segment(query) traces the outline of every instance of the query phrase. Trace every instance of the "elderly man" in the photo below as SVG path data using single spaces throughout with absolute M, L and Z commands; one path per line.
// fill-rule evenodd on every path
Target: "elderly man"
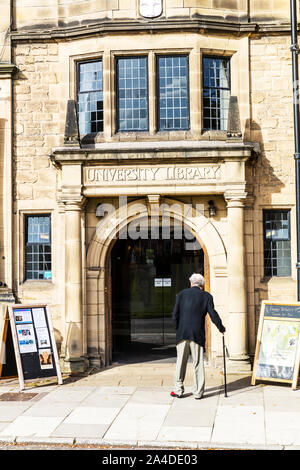
M 177 295 L 175 305 L 172 316 L 176 324 L 176 342 L 177 356 L 176 369 L 174 383 L 175 387 L 171 394 L 172 397 L 182 398 L 184 391 L 184 381 L 187 363 L 190 352 L 192 356 L 194 368 L 194 388 L 193 392 L 195 400 L 203 397 L 205 384 L 204 356 L 205 338 L 205 317 L 208 312 L 212 321 L 222 334 L 226 331 L 218 314 L 214 308 L 213 298 L 208 292 L 204 291 L 205 280 L 201 274 L 194 273 L 189 279 L 191 287 L 183 290 Z

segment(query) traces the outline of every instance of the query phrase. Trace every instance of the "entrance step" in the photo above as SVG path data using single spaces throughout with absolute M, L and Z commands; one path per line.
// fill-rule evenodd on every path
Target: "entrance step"
M 119 386 L 124 387 L 128 386 L 141 387 L 172 387 L 174 382 L 175 364 L 154 364 L 140 363 L 137 364 L 113 365 L 89 376 L 88 378 L 82 380 L 82 382 L 88 381 L 89 385 L 98 386 Z M 221 386 L 224 382 L 224 376 L 220 368 L 205 367 L 206 383 L 207 386 Z M 193 384 L 193 363 L 188 363 L 185 381 L 185 386 L 190 388 Z

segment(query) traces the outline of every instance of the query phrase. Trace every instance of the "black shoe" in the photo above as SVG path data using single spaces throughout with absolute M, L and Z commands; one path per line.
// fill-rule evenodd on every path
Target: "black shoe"
M 182 398 L 182 395 L 180 395 L 176 394 L 173 390 L 170 394 L 171 397 Z
M 203 396 L 199 397 L 195 397 L 197 396 L 193 397 L 197 400 L 199 400 L 203 398 Z

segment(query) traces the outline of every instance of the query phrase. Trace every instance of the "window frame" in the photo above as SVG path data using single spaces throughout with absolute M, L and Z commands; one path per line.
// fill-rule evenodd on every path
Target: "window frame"
M 24 251 L 24 282 L 34 282 L 38 281 L 47 282 L 53 282 L 53 273 L 52 238 L 52 221 L 51 212 L 44 212 L 46 213 L 41 212 L 37 213 L 32 212 L 24 213 L 24 243 L 23 247 Z M 39 278 L 35 279 L 36 278 L 27 278 L 27 261 L 26 257 L 27 251 L 27 246 L 38 245 L 42 245 L 39 243 L 34 243 L 28 242 L 28 221 L 29 217 L 49 217 L 49 243 L 45 244 L 50 246 L 51 268 L 51 278 L 47 279 L 43 278 L 43 279 Z
M 190 89 L 190 54 L 186 52 L 184 53 L 173 53 L 175 54 L 170 53 L 159 53 L 155 55 L 155 74 L 156 86 L 155 90 L 156 98 L 156 110 L 155 108 L 156 116 L 156 132 L 181 132 L 190 131 L 191 127 L 191 122 Z M 188 118 L 187 116 L 188 123 L 188 127 L 178 129 L 174 128 L 170 129 L 160 129 L 160 95 L 159 91 L 160 87 L 159 82 L 160 82 L 159 63 L 159 58 L 173 58 L 175 57 L 185 57 L 187 62 L 187 104 Z
M 209 132 L 221 132 L 226 133 L 227 129 L 219 129 L 205 128 L 204 125 L 205 116 L 204 115 L 204 89 L 227 90 L 229 90 L 231 97 L 232 85 L 231 63 L 232 55 L 221 55 L 215 54 L 203 53 L 201 58 L 202 76 L 201 98 L 202 116 L 202 133 Z M 204 59 L 212 59 L 225 60 L 228 62 L 229 82 L 229 88 L 220 87 L 216 87 L 204 86 L 205 75 L 204 70 Z
M 264 278 L 289 278 L 292 274 L 292 254 L 291 231 L 291 210 L 284 208 L 278 208 L 274 209 L 273 208 L 269 209 L 263 209 L 263 260 Z M 271 271 L 271 275 L 266 273 L 266 268 L 265 245 L 266 242 L 270 242 L 270 245 L 273 242 L 281 242 L 286 241 L 290 242 L 290 253 L 291 251 L 290 260 L 290 274 L 284 275 L 273 274 L 273 265 L 269 268 Z M 266 237 L 266 225 L 267 215 L 271 213 L 287 213 L 288 229 L 288 238 L 277 238 L 273 240 Z M 278 266 L 275 268 L 278 269 Z M 278 258 L 275 259 L 278 260 Z
M 149 133 L 150 129 L 150 111 L 149 102 L 150 104 L 149 90 L 150 86 L 149 81 L 149 52 L 135 55 L 133 54 L 116 54 L 114 57 L 114 62 L 115 84 L 115 134 L 133 133 Z M 138 59 L 142 58 L 146 59 L 146 69 L 147 73 L 146 80 L 146 89 L 147 111 L 147 128 L 145 129 L 132 130 L 120 129 L 119 114 L 119 84 L 118 61 L 121 59 Z
M 104 114 L 104 82 L 103 65 L 104 61 L 102 56 L 100 57 L 80 60 L 76 60 L 76 98 L 78 118 L 78 127 L 79 133 L 80 135 L 89 136 L 89 135 L 94 136 L 98 134 L 103 134 L 104 132 L 104 121 L 105 123 Z M 101 92 L 103 96 L 102 102 L 103 104 L 103 124 L 102 131 L 89 132 L 89 133 L 84 134 L 80 134 L 79 121 L 79 94 L 89 93 L 93 93 L 94 92 Z M 94 90 L 82 92 L 80 92 L 80 66 L 83 64 L 95 63 L 96 62 L 101 62 L 102 66 L 102 90 Z

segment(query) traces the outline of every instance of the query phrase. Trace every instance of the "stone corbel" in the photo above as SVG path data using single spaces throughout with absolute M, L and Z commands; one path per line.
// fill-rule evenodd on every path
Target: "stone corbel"
M 149 216 L 154 217 L 158 217 L 160 214 L 160 195 L 148 195 L 147 206 L 148 204 L 148 212 Z
M 242 139 L 242 135 L 240 118 L 238 102 L 237 96 L 230 96 L 229 104 L 228 117 L 227 136 L 227 140 L 232 141 L 241 141 Z
M 81 146 L 78 123 L 77 104 L 75 100 L 68 100 L 67 105 L 66 121 L 65 125 L 64 140 L 64 145 L 70 147 L 80 148 Z
M 0 78 L 6 79 L 9 78 L 13 78 L 14 75 L 18 70 L 17 66 L 11 63 L 0 63 Z
M 235 207 L 242 208 L 245 206 L 247 194 L 246 192 L 238 191 L 240 192 L 230 191 L 226 191 L 224 194 L 224 198 L 226 202 L 228 207 L 234 208 Z

